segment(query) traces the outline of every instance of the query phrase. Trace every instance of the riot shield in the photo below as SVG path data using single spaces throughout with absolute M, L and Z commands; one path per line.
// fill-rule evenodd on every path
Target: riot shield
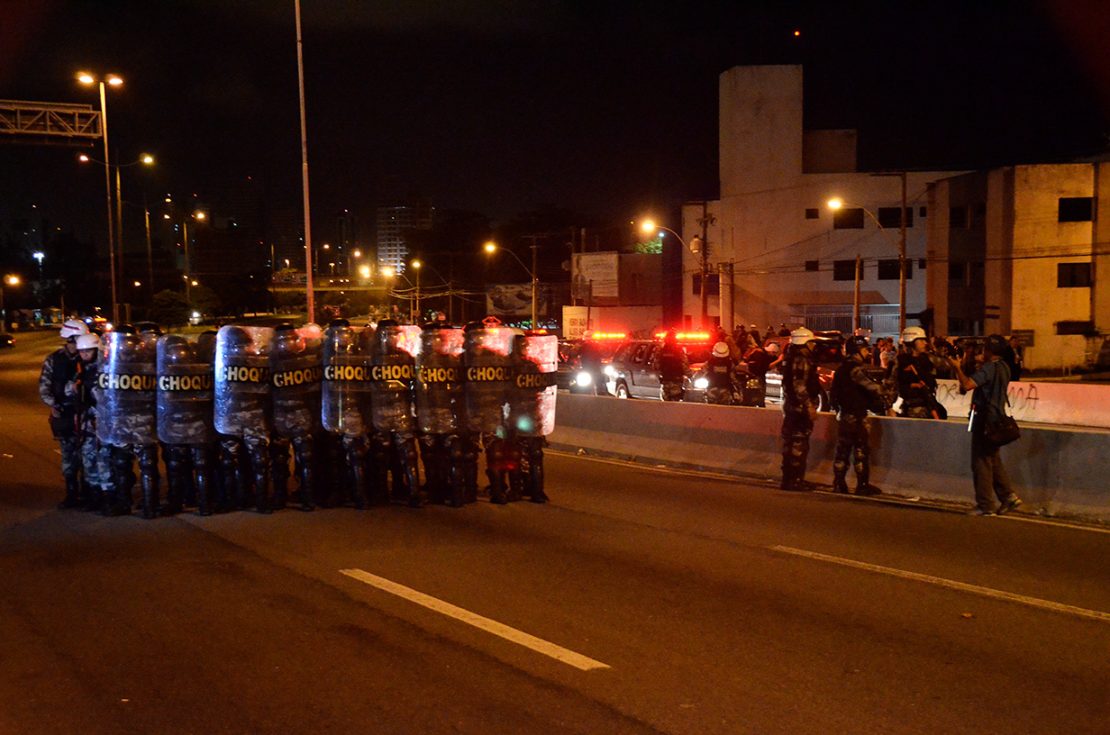
M 283 437 L 292 438 L 311 435 L 321 426 L 321 385 L 323 370 L 319 329 L 314 325 L 295 330 L 290 324 L 276 328 L 271 354 L 271 370 L 273 427 L 276 434 Z
M 465 426 L 468 431 L 480 433 L 496 432 L 504 426 L 505 409 L 513 376 L 512 361 L 512 347 L 514 337 L 522 333 L 519 329 L 496 326 L 471 329 L 465 331 L 464 368 Z
M 414 325 L 400 325 L 390 320 L 383 320 L 377 327 L 370 374 L 373 425 L 376 430 L 383 432 L 412 433 L 416 428 L 413 400 L 413 385 L 415 381 L 415 362 L 421 346 L 421 328 Z
M 462 369 L 462 356 L 464 345 L 464 334 L 461 328 L 440 328 L 428 327 L 421 333 L 421 348 L 417 358 L 417 378 L 415 386 L 417 428 L 424 434 L 449 434 L 459 431 L 463 397 Z
M 558 365 L 558 338 L 554 335 L 527 335 L 516 336 L 514 344 L 514 373 L 510 404 L 510 425 L 517 434 L 525 436 L 546 436 L 554 430 L 557 389 L 556 384 L 556 373 Z
M 169 444 L 207 444 L 215 439 L 213 424 L 213 379 L 212 364 L 198 356 L 196 345 L 179 335 L 164 335 L 157 341 L 157 432 L 159 441 Z
M 228 325 L 220 329 L 217 336 L 214 376 L 214 422 L 216 430 L 225 435 L 245 437 L 250 436 L 269 438 L 271 429 L 271 412 L 270 351 L 274 329 L 267 327 L 247 327 Z
M 351 436 L 368 433 L 371 427 L 371 401 L 369 383 L 369 330 L 351 327 L 345 324 L 331 326 L 325 331 L 323 342 L 322 425 L 327 431 Z
M 156 444 L 158 440 L 156 422 L 156 351 L 138 335 L 111 331 L 102 339 L 101 356 L 101 367 L 98 373 L 95 391 L 98 406 L 97 419 L 97 436 L 104 443 L 116 446 Z

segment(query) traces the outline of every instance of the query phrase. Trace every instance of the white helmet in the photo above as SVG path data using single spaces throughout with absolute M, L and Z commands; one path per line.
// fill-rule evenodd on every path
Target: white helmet
M 712 356 L 720 358 L 728 357 L 730 353 L 728 345 L 722 341 L 717 341 L 712 348 Z
M 803 345 L 810 341 L 815 340 L 815 336 L 812 330 L 805 327 L 799 327 L 791 332 L 790 338 L 793 345 Z
M 100 340 L 99 336 L 93 333 L 88 333 L 77 336 L 76 345 L 78 350 L 97 349 L 100 347 Z
M 59 332 L 59 336 L 63 339 L 67 340 L 85 334 L 89 333 L 88 327 L 83 321 L 75 319 L 68 319 L 63 324 Z
M 901 337 L 902 344 L 912 344 L 917 339 L 928 339 L 925 331 L 922 327 L 916 326 L 904 328 Z
M 773 341 L 766 344 L 765 351 L 770 354 L 778 354 L 781 350 L 779 343 Z

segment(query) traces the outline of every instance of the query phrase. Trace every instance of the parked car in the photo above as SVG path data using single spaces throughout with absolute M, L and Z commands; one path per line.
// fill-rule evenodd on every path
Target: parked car
M 0 333 L 0 348 L 14 348 L 15 341 L 15 337 L 8 333 Z
M 639 398 L 661 400 L 662 385 L 656 360 L 662 347 L 662 332 L 653 339 L 633 339 L 623 343 L 605 369 L 610 392 L 620 399 Z M 687 354 L 690 372 L 685 381 L 685 401 L 703 401 L 705 392 L 701 389 L 695 389 L 690 378 L 697 373 L 710 356 L 712 347 L 712 338 L 706 333 L 680 333 L 679 340 Z

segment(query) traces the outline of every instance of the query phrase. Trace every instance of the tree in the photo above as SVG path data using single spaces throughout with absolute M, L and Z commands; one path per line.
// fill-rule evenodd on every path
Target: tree
M 190 313 L 189 305 L 182 293 L 169 290 L 164 290 L 154 294 L 149 316 L 152 320 L 167 326 L 177 326 L 187 324 Z

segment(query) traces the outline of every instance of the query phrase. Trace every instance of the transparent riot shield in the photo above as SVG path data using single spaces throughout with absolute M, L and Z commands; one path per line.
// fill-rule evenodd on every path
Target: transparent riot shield
M 421 341 L 421 329 L 414 325 L 400 325 L 384 319 L 376 330 L 370 377 L 371 382 L 373 427 L 378 431 L 385 432 L 412 433 L 416 428 L 413 398 L 413 390 L 416 374 L 416 358 L 420 351 Z
M 464 347 L 464 336 L 462 328 L 426 328 L 421 335 L 421 349 L 417 357 L 417 376 L 415 391 L 417 427 L 423 434 L 450 434 L 460 430 L 463 396 L 462 369 L 462 355 Z
M 214 422 L 216 430 L 224 435 L 269 437 L 272 428 L 271 411 L 270 351 L 273 338 L 273 329 L 268 327 L 246 327 L 228 324 L 219 330 L 216 344 L 214 378 Z
M 465 426 L 468 431 L 480 433 L 494 433 L 504 428 L 505 410 L 513 377 L 512 352 L 513 338 L 523 332 L 514 328 L 497 326 L 466 330 L 465 334 L 464 367 Z
M 525 436 L 546 436 L 554 430 L 557 391 L 556 384 L 556 373 L 558 365 L 558 338 L 553 335 L 529 335 L 516 336 L 514 347 L 514 372 L 510 413 L 510 425 L 517 434 Z
M 103 442 L 114 446 L 155 444 L 158 440 L 156 414 L 156 351 L 138 335 L 110 332 L 102 339 L 101 364 L 94 390 L 97 398 L 97 436 Z
M 213 424 L 213 365 L 199 356 L 196 345 L 180 335 L 164 335 L 157 341 L 157 432 L 159 441 L 169 444 L 206 444 L 216 439 Z
M 280 436 L 291 438 L 309 436 L 319 429 L 321 422 L 321 384 L 323 379 L 322 340 L 318 327 L 295 329 L 290 325 L 276 329 L 271 352 L 272 410 L 274 432 Z
M 369 330 L 344 325 L 329 327 L 324 334 L 323 341 L 322 424 L 327 431 L 351 436 L 368 433 L 371 427 L 371 397 L 369 383 Z

